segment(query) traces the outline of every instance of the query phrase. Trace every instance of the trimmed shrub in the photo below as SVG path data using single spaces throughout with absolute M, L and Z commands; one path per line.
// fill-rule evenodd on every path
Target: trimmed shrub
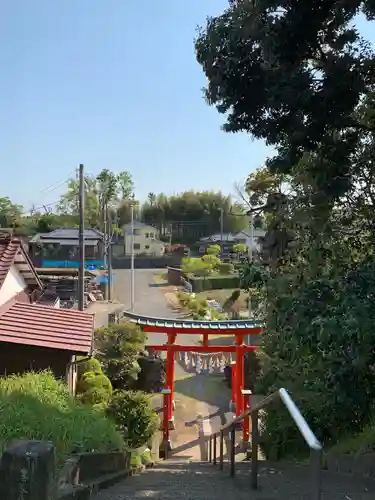
M 231 263 L 221 263 L 217 266 L 218 272 L 219 270 L 220 275 L 230 275 L 234 273 L 234 265 Z
M 189 282 L 191 283 L 194 293 L 199 293 L 203 291 L 213 290 L 218 289 L 231 289 L 240 287 L 240 277 L 236 275 L 226 276 L 212 276 L 205 278 L 200 278 L 189 275 Z
M 189 305 L 193 299 L 190 294 L 189 294 L 185 292 L 179 291 L 177 295 L 180 302 L 181 306 L 185 307 Z
M 93 387 L 86 391 L 81 395 L 80 399 L 82 403 L 87 404 L 94 406 L 100 405 L 100 407 L 105 408 L 106 404 L 109 402 L 111 395 L 108 391 L 103 388 L 99 388 Z
M 78 377 L 82 377 L 80 376 L 85 372 L 89 372 L 102 373 L 102 370 L 100 362 L 96 359 L 94 358 L 86 359 L 85 357 L 79 356 L 76 361 L 85 360 L 77 364 L 77 371 Z
M 217 256 L 221 251 L 221 246 L 218 244 L 212 244 L 208 246 L 206 250 L 207 255 L 213 255 Z
M 112 397 L 109 405 L 107 409 L 107 414 L 117 423 L 117 428 L 121 433 L 128 446 L 133 449 L 138 448 L 146 444 L 156 431 L 160 423 L 159 418 L 155 411 L 150 407 L 149 399 L 145 393 L 134 391 L 115 391 Z
M 67 457 L 74 453 L 97 451 L 101 452 L 120 451 L 125 449 L 125 443 L 121 434 L 116 429 L 115 425 L 103 412 L 84 405 L 71 395 L 66 384 L 55 379 L 50 371 L 36 373 L 30 372 L 20 376 L 11 376 L 0 379 L 0 406 L 1 410 L 0 431 L 0 449 L 8 442 L 15 439 L 47 440 L 52 442 L 56 448 L 57 465 L 60 466 Z
M 108 403 L 113 391 L 111 381 L 102 373 L 90 371 L 82 374 L 77 385 L 77 393 L 79 393 L 81 401 L 86 404 L 94 405 L 104 403 L 102 404 Z
M 82 388 L 82 393 L 93 388 L 103 389 L 111 393 L 112 391 L 112 386 L 110 380 L 103 373 L 87 372 L 82 375 L 80 382 L 80 388 Z
M 212 270 L 214 270 L 218 268 L 221 263 L 221 260 L 216 255 L 212 254 L 208 254 L 201 257 L 201 259 L 204 263 L 212 268 Z

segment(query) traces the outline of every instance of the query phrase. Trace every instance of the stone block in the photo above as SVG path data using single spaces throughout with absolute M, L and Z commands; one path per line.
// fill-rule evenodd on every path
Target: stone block
M 1 458 L 0 465 L 0 498 L 5 500 L 56 500 L 56 493 L 55 460 L 54 448 L 52 443 L 41 441 L 13 441 L 6 448 Z

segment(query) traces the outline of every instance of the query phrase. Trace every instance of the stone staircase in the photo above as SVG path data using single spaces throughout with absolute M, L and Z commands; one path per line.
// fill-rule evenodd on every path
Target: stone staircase
M 171 459 L 160 463 L 154 468 L 150 469 L 139 475 L 135 475 L 108 489 L 101 491 L 94 500 L 141 500 L 148 498 L 155 500 L 215 500 L 219 499 L 228 500 L 232 499 L 239 500 L 310 500 L 310 471 L 308 467 L 287 463 L 278 463 L 260 462 L 259 467 L 259 489 L 255 491 L 250 488 L 250 478 L 251 462 L 240 462 L 236 464 L 236 475 L 233 479 L 229 475 L 229 463 L 224 463 L 224 470 L 220 471 L 218 466 L 205 462 L 175 460 Z M 358 479 L 352 476 L 323 471 L 323 489 L 322 500 L 375 500 L 375 480 Z

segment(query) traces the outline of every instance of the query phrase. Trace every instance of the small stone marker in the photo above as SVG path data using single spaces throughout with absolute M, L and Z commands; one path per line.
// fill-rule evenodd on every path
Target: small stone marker
M 0 499 L 5 500 L 56 500 L 55 463 L 54 448 L 52 443 L 41 441 L 13 441 L 6 448 L 1 458 L 0 465 Z

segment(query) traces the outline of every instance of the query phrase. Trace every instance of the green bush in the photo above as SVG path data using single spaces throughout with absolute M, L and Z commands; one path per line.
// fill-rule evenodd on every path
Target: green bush
M 108 407 L 107 413 L 116 423 L 118 429 L 122 434 L 129 447 L 133 449 L 138 448 L 146 444 L 156 431 L 159 425 L 159 418 L 155 411 L 150 407 L 149 399 L 145 393 L 134 391 L 115 391 Z
M 208 246 L 206 250 L 207 255 L 213 255 L 217 256 L 221 251 L 221 246 L 218 244 L 212 244 Z
M 102 373 L 89 371 L 82 374 L 77 383 L 77 393 L 80 394 L 80 398 L 83 403 L 94 405 L 104 403 L 102 404 L 108 403 L 113 391 L 111 381 Z
M 348 454 L 355 455 L 365 453 L 373 453 L 375 450 L 375 418 L 372 418 L 371 422 L 367 425 L 359 432 L 351 436 L 345 437 L 337 444 L 330 449 L 329 454 L 336 455 Z
M 287 389 L 318 438 L 327 446 L 332 446 L 348 436 L 353 436 L 369 425 L 375 399 L 375 339 L 374 334 L 375 268 L 372 256 L 359 264 L 351 265 L 350 269 L 330 266 L 324 268 L 319 261 L 318 274 L 311 276 L 300 275 L 300 268 L 280 267 L 266 280 L 267 302 L 267 314 L 266 333 L 263 338 L 262 348 L 265 354 L 261 379 L 257 387 L 258 392 L 268 394 L 281 387 Z M 271 459 L 306 452 L 306 447 L 292 420 L 286 417 L 285 410 L 277 403 L 269 407 L 263 419 L 262 440 L 264 454 Z
M 200 306 L 197 311 L 197 314 L 199 318 L 202 318 L 206 316 L 208 310 L 204 306 Z
M 140 327 L 133 323 L 124 321 L 117 324 L 112 324 L 107 327 L 100 328 L 95 331 L 94 342 L 95 349 L 98 351 L 97 357 L 101 363 L 104 372 L 110 380 L 114 389 L 127 389 L 133 386 L 140 370 L 137 360 L 140 354 L 144 349 L 144 344 L 145 336 Z
M 78 356 L 76 360 L 81 362 L 77 363 L 77 373 L 79 378 L 84 372 L 89 372 L 102 373 L 102 370 L 100 362 L 96 359 L 95 358 L 91 358 L 87 359 L 86 357 Z
M 234 265 L 231 263 L 221 263 L 217 266 L 219 274 L 222 275 L 230 275 L 234 273 Z
M 142 463 L 147 466 L 147 465 L 155 463 L 152 456 L 152 453 L 150 449 L 147 448 L 142 452 L 141 457 Z
M 181 305 L 184 307 L 190 306 L 189 305 L 193 299 L 191 295 L 185 292 L 179 291 L 177 295 Z
M 253 352 L 247 352 L 244 356 L 244 383 L 245 387 L 251 389 L 254 394 L 255 388 L 261 376 L 262 371 L 263 353 L 260 348 Z
M 82 403 L 87 404 L 93 406 L 105 408 L 108 403 L 110 399 L 111 395 L 108 391 L 103 388 L 93 387 L 82 393 L 80 399 Z
M 231 289 L 240 287 L 240 280 L 239 276 L 235 275 L 227 276 L 212 276 L 205 278 L 200 278 L 189 275 L 189 282 L 191 283 L 194 293 L 199 293 L 203 291 L 213 290 L 218 289 Z
M 133 450 L 131 454 L 131 467 L 135 469 L 136 469 L 142 466 L 142 458 L 141 453 L 137 450 Z
M 208 302 L 207 299 L 203 298 L 202 299 L 198 299 L 200 306 L 200 307 L 205 308 L 209 307 L 208 306 Z
M 0 450 L 9 441 L 16 439 L 47 440 L 52 442 L 56 448 L 57 463 L 59 467 L 65 459 L 73 453 L 94 451 L 105 452 L 121 450 L 125 449 L 125 443 L 121 434 L 117 431 L 113 422 L 102 412 L 82 404 L 73 397 L 64 383 L 56 380 L 49 371 L 38 373 L 27 373 L 21 376 L 11 376 L 0 379 Z
M 188 306 L 191 311 L 197 311 L 199 307 L 199 303 L 197 299 L 192 299 L 194 300 L 191 300 Z
M 205 262 L 199 257 L 184 257 L 181 262 L 181 269 L 184 274 L 192 273 L 193 275 L 204 276 L 208 275 L 212 272 L 213 268 L 212 264 L 209 262 Z
M 209 254 L 207 255 L 203 255 L 201 258 L 202 261 L 213 270 L 217 269 L 220 266 L 221 262 L 220 258 L 213 254 Z
M 81 377 L 79 383 L 79 387 L 83 390 L 80 392 L 85 392 L 89 390 L 94 388 L 99 389 L 103 389 L 112 394 L 112 386 L 110 381 L 108 377 L 102 373 L 90 372 L 85 372 Z
M 246 244 L 239 243 L 234 245 L 233 246 L 233 251 L 237 253 L 238 254 L 245 254 L 248 250 L 248 248 Z

